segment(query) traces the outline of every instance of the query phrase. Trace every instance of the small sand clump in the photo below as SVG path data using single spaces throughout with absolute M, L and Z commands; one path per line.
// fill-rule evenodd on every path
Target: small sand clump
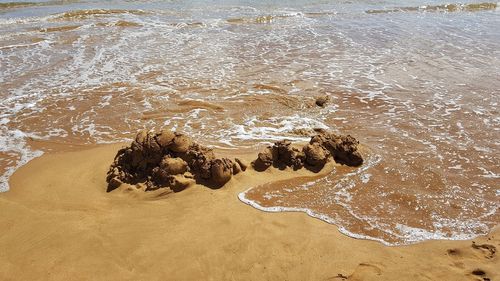
M 258 171 L 261 171 L 266 169 L 272 165 L 273 165 L 273 149 L 272 147 L 268 147 L 259 153 L 256 160 L 252 162 L 252 166 Z
M 246 171 L 246 170 L 248 166 L 244 161 L 238 158 L 235 158 L 235 161 L 239 166 L 241 170 L 242 171 Z
M 321 96 L 323 97 L 318 97 L 315 102 L 316 105 L 320 107 L 322 107 L 326 106 L 326 105 L 329 100 L 329 96 Z
M 175 191 L 179 191 L 196 182 L 215 188 L 220 188 L 231 179 L 232 175 L 246 170 L 246 166 L 239 160 L 233 161 L 227 158 L 217 159 L 212 150 L 194 142 L 186 135 L 167 130 L 163 130 L 158 133 L 143 130 L 138 132 L 135 139 L 130 146 L 119 150 L 107 174 L 108 192 L 118 188 L 121 184 L 126 183 L 131 185 L 146 186 L 146 190 L 153 190 L 161 188 L 169 188 Z

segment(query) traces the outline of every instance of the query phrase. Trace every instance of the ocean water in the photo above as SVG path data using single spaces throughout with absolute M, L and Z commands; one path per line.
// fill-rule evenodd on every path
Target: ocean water
M 185 132 L 206 144 L 225 149 L 256 147 L 283 138 L 307 142 L 304 132 L 318 127 L 354 136 L 369 149 L 365 164 L 358 168 L 340 167 L 327 176 L 253 187 L 238 196 L 244 202 L 265 211 L 301 211 L 338 226 L 346 235 L 376 240 L 389 245 L 407 244 L 430 239 L 465 239 L 486 233 L 500 222 L 500 113 L 500 4 L 496 2 L 394 1 L 173 1 L 28 1 L 8 2 L 0 0 L 0 191 L 8 191 L 8 178 L 17 168 L 58 144 L 81 146 L 126 141 L 140 128 L 170 128 Z M 314 107 L 315 96 L 330 96 L 330 103 L 324 108 Z

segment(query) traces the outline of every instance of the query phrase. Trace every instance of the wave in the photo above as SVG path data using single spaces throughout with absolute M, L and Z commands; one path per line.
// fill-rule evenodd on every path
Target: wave
M 458 3 L 454 4 L 432 5 L 428 5 L 409 7 L 400 7 L 389 9 L 385 9 L 367 10 L 366 13 L 371 14 L 380 14 L 400 12 L 471 12 L 492 10 L 496 10 L 498 6 L 498 3 L 488 2 L 483 3 L 479 3 L 463 4 Z
M 43 6 L 61 5 L 79 2 L 76 0 L 59 0 L 57 1 L 37 2 L 22 2 L 18 1 L 16 2 L 12 2 L 0 3 L 0 10 L 5 9 L 13 9 L 30 7 Z
M 123 14 L 142 15 L 146 15 L 150 13 L 142 10 L 136 10 L 114 9 L 92 9 L 88 10 L 78 10 L 66 12 L 58 15 L 53 19 L 66 20 L 77 20 L 86 19 L 97 16 Z
M 42 3 L 30 2 L 8 2 L 6 3 L 0 3 L 0 9 L 18 8 L 33 6 L 37 6 L 41 4 Z
M 67 26 L 49 27 L 40 29 L 40 32 L 48 32 L 46 33 L 55 32 L 61 32 L 74 30 L 82 26 L 78 25 L 69 25 L 71 26 Z
M 267 14 L 261 15 L 254 17 L 244 17 L 230 18 L 226 20 L 228 23 L 235 24 L 247 24 L 251 23 L 258 24 L 267 24 L 272 23 L 280 19 L 290 18 L 295 17 L 304 17 L 304 14 L 300 12 L 287 12 L 289 13 L 271 14 Z

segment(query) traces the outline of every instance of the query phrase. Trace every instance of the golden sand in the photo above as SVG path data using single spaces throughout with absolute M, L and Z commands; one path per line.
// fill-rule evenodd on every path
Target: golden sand
M 11 191 L 0 194 L 0 280 L 291 280 L 489 280 L 499 279 L 500 263 L 494 247 L 500 247 L 499 229 L 486 236 L 470 241 L 431 241 L 403 247 L 387 247 L 377 242 L 354 239 L 340 234 L 334 226 L 300 213 L 268 213 L 257 210 L 240 202 L 237 197 L 238 193 L 258 184 L 312 174 L 306 171 L 295 172 L 271 170 L 261 173 L 250 170 L 237 175 L 222 189 L 214 190 L 198 185 L 181 192 L 164 196 L 159 193 L 146 193 L 121 190 L 106 194 L 105 176 L 107 169 L 120 145 L 110 145 L 80 151 L 49 153 L 31 162 L 17 171 L 11 179 Z M 248 162 L 252 153 L 244 157 Z

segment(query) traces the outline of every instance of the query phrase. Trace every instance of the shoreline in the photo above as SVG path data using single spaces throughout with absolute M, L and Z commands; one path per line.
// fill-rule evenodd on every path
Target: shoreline
M 196 185 L 181 192 L 164 196 L 160 193 L 106 192 L 105 176 L 108 167 L 122 143 L 69 152 L 49 152 L 20 168 L 11 178 L 11 191 L 0 194 L 0 225 L 4 230 L 0 235 L 0 279 L 84 280 L 94 276 L 99 280 L 131 280 L 144 279 L 207 280 L 284 280 L 484 280 L 480 278 L 498 279 L 498 255 L 479 245 L 500 246 L 499 227 L 495 228 L 490 234 L 470 240 L 461 241 L 433 240 L 410 245 L 389 247 L 378 242 L 347 237 L 336 226 L 311 217 L 301 212 L 263 212 L 239 201 L 238 194 L 251 187 L 264 182 L 292 179 L 298 176 L 296 172 L 285 171 L 247 172 L 237 175 L 223 188 L 214 190 Z M 481 270 L 484 275 L 475 275 L 476 270 Z M 301 176 L 307 176 L 307 172 L 300 171 Z

